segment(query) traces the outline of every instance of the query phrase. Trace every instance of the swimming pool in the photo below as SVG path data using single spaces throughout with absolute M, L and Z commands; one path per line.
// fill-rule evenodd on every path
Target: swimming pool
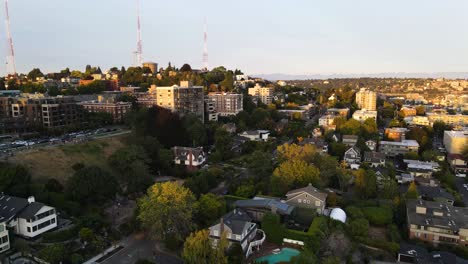
M 281 262 L 288 262 L 290 261 L 292 257 L 299 255 L 300 253 L 298 250 L 290 248 L 283 248 L 280 253 L 267 255 L 256 259 L 256 263 L 266 262 L 269 264 L 275 264 Z

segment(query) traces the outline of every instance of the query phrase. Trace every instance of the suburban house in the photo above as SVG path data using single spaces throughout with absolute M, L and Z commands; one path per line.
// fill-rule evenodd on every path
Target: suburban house
M 375 151 L 377 148 L 377 142 L 373 140 L 367 140 L 365 143 L 365 145 L 370 149 L 368 150 Z
M 2 253 L 10 249 L 9 234 L 6 221 L 5 222 L 4 220 L 0 222 L 0 253 Z
M 234 209 L 234 210 L 224 215 L 217 224 L 214 225 L 209 228 L 210 236 L 214 247 L 225 233 L 230 245 L 236 243 L 240 244 L 247 257 L 252 253 L 254 249 L 262 244 L 266 238 L 265 234 L 261 229 L 257 229 L 257 225 L 247 213 L 247 212 L 241 209 Z
M 433 172 L 439 171 L 440 167 L 438 163 L 436 162 L 427 162 L 423 161 L 415 160 L 404 159 L 403 161 L 407 164 L 407 171 L 415 177 L 420 177 L 429 178 L 432 176 Z
M 385 154 L 379 152 L 371 151 L 367 151 L 365 152 L 364 153 L 364 162 L 369 163 L 370 165 L 370 167 L 374 167 L 385 166 Z
M 344 153 L 344 157 L 343 160 L 353 169 L 358 169 L 361 162 L 361 154 L 360 149 L 354 146 L 350 148 Z
M 188 147 L 184 147 L 176 146 L 172 148 L 174 155 L 174 163 L 178 165 L 184 165 L 188 167 L 189 168 L 194 169 L 199 167 L 204 164 L 206 160 L 206 156 L 204 152 L 202 147 L 192 148 Z
M 468 167 L 467 162 L 466 162 L 461 154 L 448 154 L 447 156 L 447 160 L 452 170 L 456 173 L 467 173 L 468 171 Z
M 401 173 L 401 175 L 397 175 L 396 178 L 398 183 L 401 184 L 410 183 L 414 181 L 415 180 L 414 176 L 408 173 Z
M 279 201 L 279 200 L 260 197 L 255 197 L 254 199 L 246 200 L 239 200 L 234 203 L 235 207 L 242 209 L 247 212 L 248 215 L 256 222 L 261 222 L 265 214 L 269 212 L 280 216 L 282 221 L 287 220 L 292 213 L 296 206 Z
M 349 147 L 353 146 L 357 143 L 358 139 L 358 136 L 354 135 L 343 135 L 342 139 L 342 143 Z
M 464 246 L 468 245 L 468 221 L 466 221 L 468 214 L 468 208 L 462 207 L 457 207 L 444 203 L 432 201 L 427 201 L 419 199 L 411 199 L 406 202 L 407 212 L 407 224 L 409 231 L 409 239 L 417 239 L 436 244 L 442 243 L 457 244 Z
M 267 141 L 270 133 L 268 130 L 254 130 L 250 131 L 245 131 L 237 135 L 247 138 L 251 141 Z
M 286 203 L 293 206 L 301 208 L 315 209 L 321 215 L 324 211 L 326 203 L 327 193 L 322 192 L 317 189 L 310 184 L 308 186 L 294 190 L 289 191 L 286 195 Z
M 55 208 L 36 202 L 34 197 L 30 197 L 27 199 L 1 194 L 0 197 L 0 222 L 6 223 L 8 228 L 12 229 L 15 234 L 28 238 L 33 238 L 45 232 L 57 227 L 57 217 Z

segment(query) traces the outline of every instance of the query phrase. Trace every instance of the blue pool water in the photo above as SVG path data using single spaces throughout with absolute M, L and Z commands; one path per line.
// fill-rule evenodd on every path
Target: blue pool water
M 292 257 L 299 255 L 300 253 L 298 250 L 290 248 L 283 248 L 280 253 L 276 254 L 272 254 L 258 258 L 255 260 L 257 264 L 258 263 L 267 261 L 268 263 L 269 264 L 275 264 L 281 262 L 288 262 L 290 261 Z

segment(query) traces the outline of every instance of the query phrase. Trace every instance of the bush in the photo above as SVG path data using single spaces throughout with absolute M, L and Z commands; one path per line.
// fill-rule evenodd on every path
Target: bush
M 321 242 L 326 236 L 328 232 L 327 217 L 315 217 L 307 232 L 298 231 L 289 229 L 286 230 L 284 237 L 295 240 L 303 241 L 305 245 L 305 248 L 313 252 L 318 252 L 319 248 L 320 248 Z
M 364 207 L 366 208 L 362 208 L 362 210 L 365 216 L 369 221 L 371 224 L 376 225 L 384 225 L 391 224 L 392 222 L 393 216 L 393 212 L 391 208 L 385 207 Z
M 361 209 L 354 206 L 349 206 L 345 208 L 346 212 L 349 216 L 350 218 L 354 219 L 363 218 L 364 216 L 364 214 Z
M 61 242 L 73 239 L 78 237 L 78 233 L 80 228 L 77 226 L 75 226 L 68 229 L 52 232 L 46 233 L 42 235 L 43 242 L 48 243 Z
M 351 235 L 355 238 L 367 238 L 368 235 L 369 223 L 366 219 L 360 218 L 361 219 L 356 219 L 351 221 L 349 225 L 349 230 Z
M 280 222 L 280 218 L 278 215 L 270 213 L 266 213 L 264 216 L 261 224 L 262 230 L 264 230 L 266 234 L 266 237 L 267 241 L 278 244 L 280 244 L 283 242 L 284 232 L 284 228 L 281 224 Z

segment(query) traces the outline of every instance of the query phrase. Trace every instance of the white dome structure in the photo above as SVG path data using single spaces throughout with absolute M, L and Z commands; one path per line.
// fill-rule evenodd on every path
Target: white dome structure
M 330 218 L 341 222 L 344 223 L 346 223 L 346 219 L 347 217 L 345 212 L 340 208 L 335 208 L 331 211 L 330 215 Z

